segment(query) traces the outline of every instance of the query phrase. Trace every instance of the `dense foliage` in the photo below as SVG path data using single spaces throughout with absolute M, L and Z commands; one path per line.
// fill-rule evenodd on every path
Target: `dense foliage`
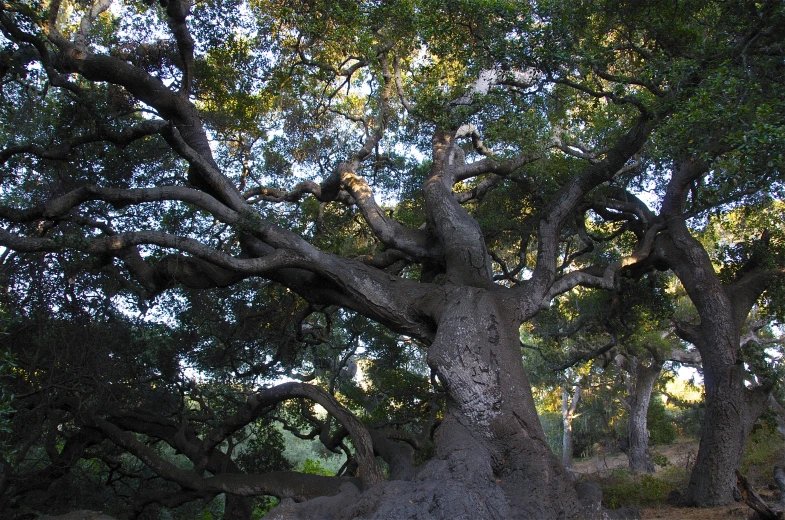
M 696 506 L 728 502 L 745 439 L 781 382 L 784 256 L 785 128 L 785 8 L 780 1 L 629 1 L 405 0 L 396 1 L 162 0 L 2 0 L 0 7 L 0 279 L 3 289 L 0 382 L 0 510 L 18 518 L 93 506 L 123 518 L 193 518 L 198 514 L 246 519 L 263 514 L 302 518 L 600 518 L 598 497 L 578 489 L 550 448 L 535 406 L 535 394 L 553 414 L 561 408 L 562 432 L 578 417 L 573 453 L 590 450 L 600 429 L 614 442 L 626 437 L 632 471 L 650 470 L 647 443 L 674 438 L 660 396 L 667 392 L 661 373 L 671 374 L 680 363 L 700 366 L 706 386 L 701 450 L 685 497 Z M 321 456 L 293 457 L 287 445 L 320 442 Z

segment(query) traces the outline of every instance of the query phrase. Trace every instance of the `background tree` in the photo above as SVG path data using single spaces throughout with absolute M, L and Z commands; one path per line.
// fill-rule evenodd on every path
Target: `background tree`
M 166 504 L 221 494 L 238 505 L 226 508 L 247 515 L 246 496 L 274 495 L 284 500 L 272 516 L 406 518 L 438 510 L 440 517 L 530 518 L 599 517 L 597 497 L 582 496 L 547 445 L 520 357 L 519 329 L 557 296 L 581 284 L 611 290 L 618 271 L 646 260 L 658 235 L 687 218 L 671 209 L 682 192 L 668 191 L 659 220 L 625 196 L 649 180 L 644 174 L 683 156 L 674 145 L 704 133 L 679 137 L 680 117 L 703 98 L 720 99 L 727 76 L 724 55 L 754 61 L 763 73 L 779 71 L 776 38 L 783 8 L 776 2 L 744 6 L 705 2 L 681 6 L 652 4 L 646 13 L 618 1 L 593 5 L 505 2 L 301 3 L 296 9 L 279 2 L 232 3 L 173 0 L 156 5 L 102 1 L 85 5 L 55 0 L 46 4 L 15 2 L 1 4 L 3 112 L 10 138 L 0 154 L 3 166 L 0 244 L 18 254 L 63 255 L 73 268 L 64 279 L 80 279 L 88 267 L 115 279 L 115 304 L 162 305 L 182 287 L 197 291 L 229 287 L 266 291 L 261 279 L 277 284 L 267 296 L 232 309 L 233 327 L 243 324 L 243 312 L 281 303 L 282 314 L 263 310 L 260 320 L 295 332 L 311 352 L 265 343 L 270 352 L 232 353 L 223 373 L 228 380 L 268 364 L 245 394 L 236 390 L 199 402 L 200 389 L 171 388 L 180 403 L 193 393 L 204 428 L 181 407 L 163 423 L 145 414 L 119 417 L 68 406 L 82 427 L 129 453 L 172 486 L 153 499 Z M 376 429 L 341 402 L 337 384 L 262 383 L 264 375 L 291 373 L 290 361 L 341 376 L 364 327 L 351 326 L 354 312 L 398 334 L 391 344 L 423 346 L 434 390 L 422 391 L 423 374 L 411 370 L 409 407 L 420 420 Z M 316 401 L 329 411 L 325 419 L 300 403 L 302 421 L 291 428 L 336 450 L 349 437 L 359 480 L 285 474 L 237 475 L 230 456 L 234 436 L 286 400 Z M 445 396 L 431 459 L 415 469 L 413 449 L 424 449 L 434 423 L 431 393 Z M 593 265 L 574 263 L 595 245 L 624 236 L 622 247 Z M 774 86 L 744 106 L 770 106 L 756 121 L 776 126 L 780 105 L 757 100 L 782 98 Z M 589 211 L 619 230 L 596 240 L 584 232 Z M 189 462 L 181 469 L 151 448 L 158 439 L 182 452 Z M 195 347 L 207 367 L 223 361 L 211 343 Z M 745 184 L 756 193 L 770 189 L 780 170 Z M 308 343 L 335 319 L 345 320 L 347 328 Z M 236 348 L 251 339 L 239 332 L 224 337 Z M 395 480 L 387 480 L 374 455 L 383 456 Z M 193 328 L 197 336 L 210 327 L 225 328 L 219 320 Z M 651 137 L 661 155 L 641 155 Z M 774 141 L 759 157 L 764 165 L 778 147 Z M 292 503 L 323 495 L 318 506 Z M 727 200 L 701 197 L 708 209 Z

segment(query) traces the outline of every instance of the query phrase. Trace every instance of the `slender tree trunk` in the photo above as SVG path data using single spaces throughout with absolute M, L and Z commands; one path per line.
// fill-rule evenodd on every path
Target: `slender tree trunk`
M 574 448 L 572 424 L 580 397 L 581 393 L 580 385 L 576 384 L 573 388 L 574 389 L 571 397 L 566 385 L 562 385 L 562 423 L 563 427 L 562 446 L 562 462 L 566 468 L 571 468 L 573 463 L 573 456 Z
M 636 358 L 634 363 L 635 367 L 633 377 L 632 392 L 625 402 L 628 406 L 628 433 L 629 441 L 628 458 L 630 471 L 636 474 L 653 473 L 655 469 L 649 448 L 649 440 L 650 436 L 648 428 L 647 415 L 654 385 L 661 372 L 663 362 L 654 359 L 649 366 L 641 366 Z

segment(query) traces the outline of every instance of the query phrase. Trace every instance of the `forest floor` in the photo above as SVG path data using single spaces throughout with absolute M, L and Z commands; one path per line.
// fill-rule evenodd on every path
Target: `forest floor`
M 642 519 L 681 520 L 720 520 L 747 519 L 751 517 L 753 512 L 748 506 L 742 503 L 735 503 L 725 506 L 710 508 L 684 508 L 662 503 L 661 505 L 641 507 Z M 687 440 L 668 445 L 652 447 L 653 454 L 667 457 L 668 464 L 656 467 L 655 477 L 672 483 L 675 490 L 687 482 L 678 482 L 685 477 L 694 462 L 698 446 L 697 441 Z M 594 456 L 584 460 L 575 460 L 573 470 L 582 477 L 605 484 L 613 479 L 614 471 L 627 468 L 627 456 L 621 453 Z M 775 500 L 775 496 L 768 497 L 771 492 L 759 488 L 760 493 L 767 501 Z
M 655 475 L 659 475 L 669 466 L 687 468 L 692 467 L 698 448 L 698 442 L 694 440 L 686 440 L 672 444 L 652 447 L 652 452 L 667 457 L 668 461 L 668 466 L 656 466 Z M 603 473 L 609 473 L 616 469 L 626 468 L 628 463 L 627 455 L 620 453 L 601 455 L 582 460 L 575 460 L 573 468 L 579 475 L 597 475 L 602 476 Z

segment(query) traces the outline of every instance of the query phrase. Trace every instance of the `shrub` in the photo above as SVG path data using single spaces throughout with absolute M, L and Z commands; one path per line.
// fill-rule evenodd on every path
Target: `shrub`
M 666 409 L 661 399 L 654 395 L 650 402 L 647 415 L 647 422 L 650 435 L 650 444 L 671 444 L 676 440 L 677 434 L 677 429 L 673 419 Z
M 622 507 L 635 506 L 642 507 L 658 505 L 665 503 L 667 496 L 674 488 L 674 482 L 669 479 L 664 479 L 649 475 L 636 476 L 632 475 L 626 470 L 616 470 L 608 477 L 600 481 L 603 493 L 603 504 L 606 508 L 615 509 Z
M 740 471 L 747 476 L 754 485 L 759 486 L 768 484 L 771 477 L 772 468 L 776 465 L 782 466 L 785 461 L 785 447 L 773 421 L 765 415 L 756 422 L 746 443 Z
M 665 467 L 669 465 L 670 463 L 666 455 L 651 451 L 651 457 L 652 461 L 656 466 Z
M 308 458 L 303 462 L 302 466 L 299 471 L 310 474 L 326 476 L 334 476 L 334 473 L 327 469 L 322 466 L 320 461 Z

